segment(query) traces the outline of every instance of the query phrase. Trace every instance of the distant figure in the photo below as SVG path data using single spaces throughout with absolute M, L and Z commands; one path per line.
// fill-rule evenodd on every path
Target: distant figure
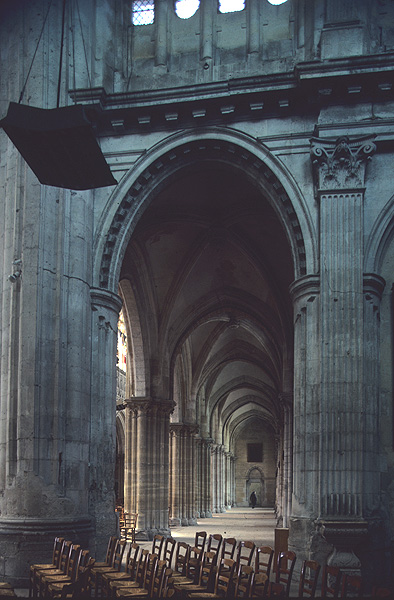
M 250 502 L 253 509 L 255 508 L 257 502 L 257 498 L 256 493 L 257 492 L 253 491 L 250 496 Z

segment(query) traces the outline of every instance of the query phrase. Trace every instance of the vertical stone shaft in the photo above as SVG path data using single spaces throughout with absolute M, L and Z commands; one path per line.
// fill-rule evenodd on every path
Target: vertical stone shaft
M 171 402 L 135 397 L 126 400 L 127 409 L 132 415 L 132 422 L 131 431 L 132 435 L 126 436 L 125 467 L 128 484 L 125 490 L 125 505 L 132 508 L 131 512 L 138 512 L 138 530 L 141 538 L 150 539 L 158 532 L 169 534 L 168 523 L 169 481 L 169 417 L 174 405 Z
M 312 156 L 318 183 L 318 197 L 320 204 L 320 260 L 321 280 L 320 284 L 321 318 L 321 357 L 320 430 L 320 511 L 323 516 L 361 517 L 363 513 L 363 475 L 365 454 L 364 441 L 366 418 L 364 412 L 363 357 L 364 312 L 363 299 L 363 233 L 364 229 L 363 216 L 365 165 L 375 149 L 372 138 L 351 141 L 345 137 L 333 142 L 316 139 L 312 140 Z
M 259 0 L 249 0 L 247 8 L 248 12 L 248 50 L 249 54 L 258 54 L 260 51 L 260 4 Z
M 213 0 L 206 0 L 202 2 L 200 7 L 201 13 L 201 24 L 200 47 L 200 52 L 201 60 L 207 60 L 213 58 L 213 16 L 215 8 Z
M 155 30 L 156 34 L 155 43 L 155 64 L 158 66 L 166 66 L 167 62 L 167 55 L 168 51 L 167 46 L 167 12 L 168 4 L 167 0 L 155 0 Z

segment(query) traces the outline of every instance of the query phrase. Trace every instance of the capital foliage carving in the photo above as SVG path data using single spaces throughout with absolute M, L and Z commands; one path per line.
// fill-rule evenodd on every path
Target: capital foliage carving
M 376 150 L 376 146 L 373 142 L 376 136 L 365 136 L 351 140 L 346 135 L 335 140 L 331 140 L 316 138 L 311 138 L 311 157 L 314 170 L 315 183 L 320 191 L 330 191 L 346 189 L 359 189 L 364 187 L 365 181 L 365 170 L 367 162 L 372 156 Z

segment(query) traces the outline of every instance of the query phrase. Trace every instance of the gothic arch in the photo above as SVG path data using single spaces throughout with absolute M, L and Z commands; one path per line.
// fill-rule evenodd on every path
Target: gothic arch
M 143 156 L 123 179 L 109 199 L 101 220 L 95 241 L 94 272 L 94 279 L 98 286 L 116 292 L 124 253 L 136 225 L 152 197 L 153 193 L 161 188 L 171 175 L 192 161 L 199 160 L 214 160 L 226 163 L 241 170 L 263 190 L 276 211 L 287 233 L 293 256 L 295 279 L 310 271 L 315 272 L 317 264 L 316 245 L 312 222 L 301 193 L 292 177 L 280 161 L 273 156 L 265 147 L 249 136 L 229 129 L 215 128 L 207 128 L 196 132 L 192 131 L 177 133 L 159 143 Z

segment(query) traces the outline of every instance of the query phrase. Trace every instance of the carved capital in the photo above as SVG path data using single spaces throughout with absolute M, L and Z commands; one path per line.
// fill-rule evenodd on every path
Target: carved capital
M 160 414 L 169 417 L 175 408 L 175 404 L 173 401 L 156 399 L 149 397 L 133 397 L 125 400 L 126 407 L 137 415 L 143 414 L 147 416 L 156 415 Z
M 376 150 L 376 146 L 373 142 L 376 136 L 365 136 L 352 140 L 346 136 L 342 136 L 336 140 L 329 140 L 317 138 L 311 138 L 311 156 L 314 172 L 315 182 L 319 191 L 331 191 L 349 189 L 360 189 L 364 187 L 365 181 L 365 170 L 367 161 L 370 160 Z

